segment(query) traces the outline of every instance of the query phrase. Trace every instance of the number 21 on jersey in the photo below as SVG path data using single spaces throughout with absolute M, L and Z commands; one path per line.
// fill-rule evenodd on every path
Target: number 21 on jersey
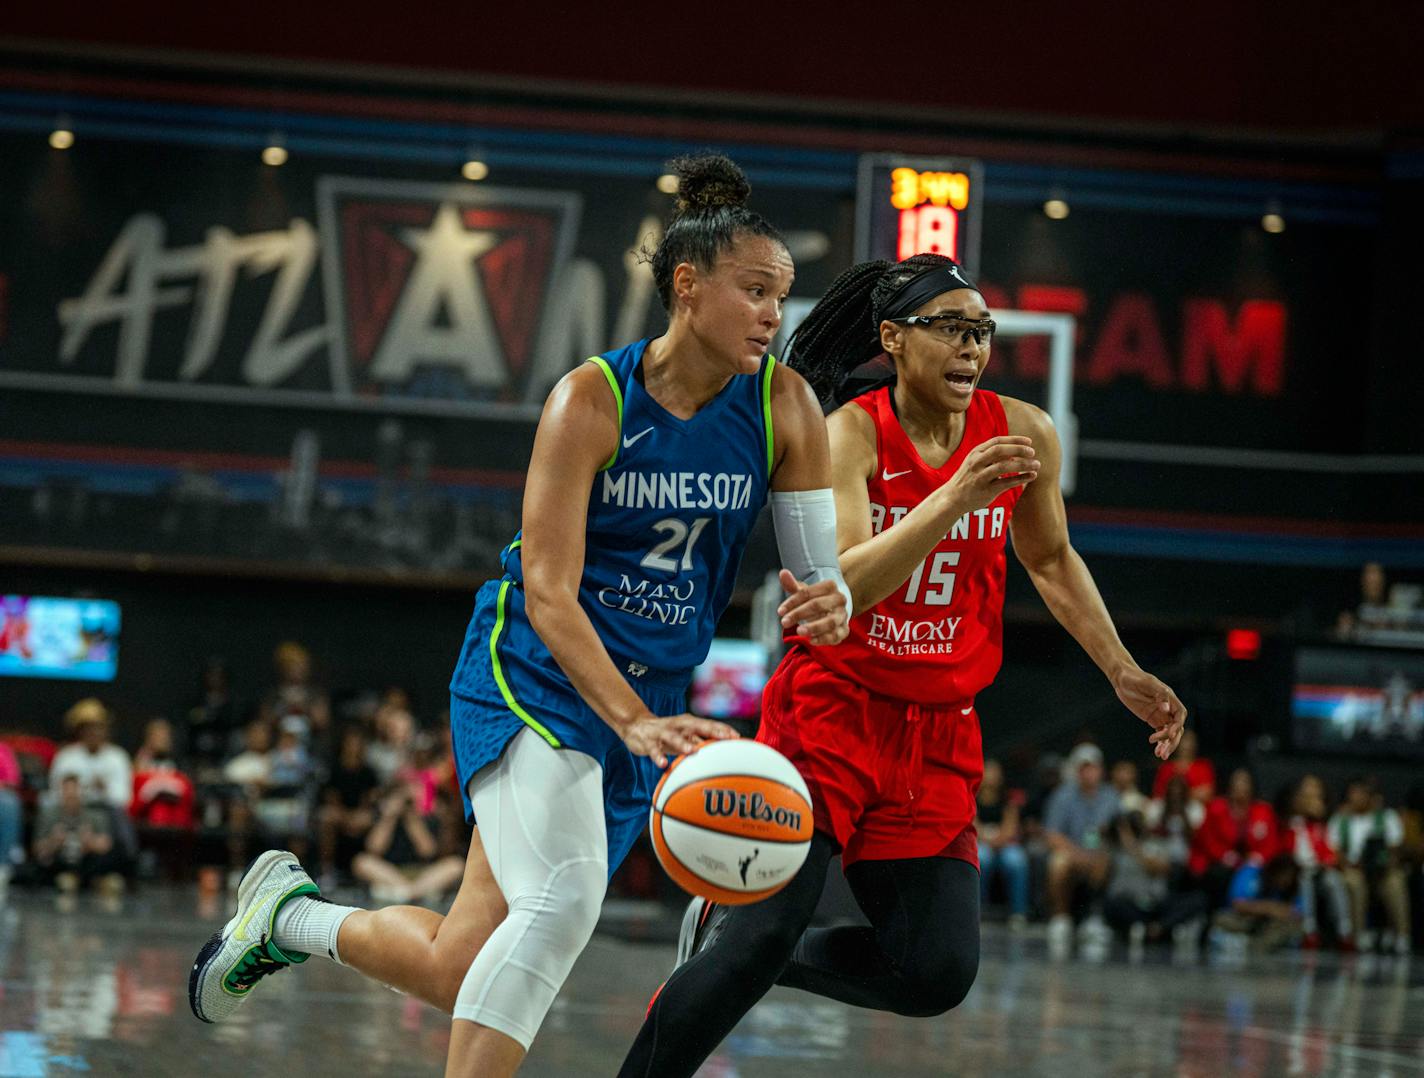
M 651 528 L 665 537 L 653 547 L 640 563 L 645 568 L 668 572 L 692 570 L 692 557 L 694 547 L 706 526 L 710 523 L 712 517 L 697 517 L 690 527 L 680 519 L 671 517 L 656 521 Z M 676 553 L 681 546 L 682 552 L 680 561 Z

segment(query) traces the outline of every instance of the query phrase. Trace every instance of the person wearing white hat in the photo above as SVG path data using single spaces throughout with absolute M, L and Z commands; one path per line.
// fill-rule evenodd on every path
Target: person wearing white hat
M 89 697 L 76 702 L 65 715 L 65 725 L 78 739 L 55 754 L 49 773 L 50 791 L 58 791 L 63 778 L 71 774 L 79 779 L 82 797 L 85 803 L 105 803 L 126 814 L 132 795 L 132 767 L 128 754 L 120 747 L 109 742 L 110 710 L 97 698 Z
M 1056 788 L 1046 804 L 1044 824 L 1049 850 L 1047 887 L 1052 915 L 1049 926 L 1049 949 L 1057 954 L 1067 951 L 1072 931 L 1071 904 L 1076 890 L 1085 885 L 1096 894 L 1105 887 L 1111 860 L 1100 839 L 1121 809 L 1116 790 L 1103 782 L 1103 757 L 1100 748 L 1090 743 L 1081 743 L 1071 751 L 1065 763 L 1066 781 Z M 1095 914 L 1084 923 L 1084 941 L 1106 937 L 1106 927 Z

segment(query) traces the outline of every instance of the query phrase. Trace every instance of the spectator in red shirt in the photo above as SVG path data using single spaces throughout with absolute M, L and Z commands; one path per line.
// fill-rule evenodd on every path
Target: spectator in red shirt
M 1262 866 L 1278 849 L 1278 824 L 1275 812 L 1268 803 L 1255 798 L 1253 777 L 1247 768 L 1236 768 L 1229 777 L 1227 795 L 1212 799 L 1207 807 L 1205 818 L 1193 837 L 1188 863 L 1189 871 L 1207 893 L 1212 910 L 1223 906 L 1233 873 L 1244 864 Z
M 140 847 L 160 864 L 168 878 L 178 878 L 190 863 L 196 825 L 194 785 L 190 777 L 177 768 L 173 753 L 173 732 L 169 721 L 160 718 L 149 722 L 145 730 L 144 742 L 134 759 L 133 797 L 128 811 L 138 831 Z
M 1354 950 L 1352 912 L 1334 848 L 1326 827 L 1327 797 L 1323 781 L 1317 775 L 1307 774 L 1296 784 L 1290 800 L 1288 822 L 1282 827 L 1281 852 L 1292 853 L 1301 871 L 1301 891 L 1304 938 L 1301 945 L 1310 949 L 1320 946 L 1317 911 L 1320 893 L 1324 893 L 1334 917 L 1336 941 L 1341 950 Z
M 1172 759 L 1160 765 L 1155 776 L 1152 796 L 1155 801 L 1165 798 L 1167 787 L 1173 777 L 1179 775 L 1185 778 L 1192 798 L 1205 803 L 1216 797 L 1216 777 L 1214 767 L 1208 759 L 1197 757 L 1198 743 L 1196 731 L 1188 729 L 1184 734 L 1180 744 Z

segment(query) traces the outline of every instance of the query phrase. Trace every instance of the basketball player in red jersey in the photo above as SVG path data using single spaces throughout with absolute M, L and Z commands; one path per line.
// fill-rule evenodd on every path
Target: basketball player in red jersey
M 866 262 L 843 273 L 797 331 L 789 359 L 824 400 L 841 406 L 829 418 L 841 567 L 854 599 L 850 637 L 837 647 L 812 649 L 790 634 L 790 650 L 765 689 L 759 739 L 779 749 L 800 769 L 813 795 L 816 830 L 805 866 L 787 887 L 765 902 L 733 909 L 692 902 L 679 945 L 679 966 L 656 996 L 620 1074 L 627 1076 L 690 1076 L 773 982 L 854 1004 L 909 1015 L 939 1015 L 960 1003 L 978 973 L 979 883 L 973 816 L 984 762 L 974 696 L 992 682 L 1001 664 L 1006 538 L 1054 615 L 1104 672 L 1124 706 L 1153 729 L 1148 739 L 1159 758 L 1167 760 L 1182 735 L 1186 710 L 1170 688 L 1138 666 L 1121 642 L 1085 564 L 1070 545 L 1059 483 L 1060 445 L 1048 416 L 1032 405 L 979 389 L 995 327 L 981 295 L 951 259 L 923 254 L 900 263 Z M 834 854 L 871 925 L 807 929 Z M 878 380 L 855 379 L 869 363 Z

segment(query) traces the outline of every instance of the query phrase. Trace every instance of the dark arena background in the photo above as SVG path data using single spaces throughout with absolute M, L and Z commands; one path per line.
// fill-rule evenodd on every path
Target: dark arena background
M 439 1075 L 451 1034 L 448 1016 L 322 960 L 273 977 L 230 1023 L 208 1027 L 190 1016 L 184 986 L 194 950 L 229 916 L 242 866 L 268 845 L 291 847 L 338 902 L 449 906 L 467 843 L 450 753 L 447 687 L 476 591 L 517 529 L 535 423 L 551 385 L 588 356 L 662 330 L 666 320 L 639 248 L 655 245 L 672 206 L 664 162 L 709 147 L 740 163 L 797 263 L 786 330 L 856 258 L 935 248 L 963 258 L 1002 325 L 984 385 L 1050 408 L 1064 441 L 1068 526 L 1130 650 L 1189 707 L 1196 754 L 1160 772 L 1143 733 L 1010 556 L 1003 672 L 976 705 L 1003 785 L 980 801 L 986 875 L 981 971 L 965 1003 L 937 1019 L 898 1018 L 778 987 L 752 1010 L 702 1070 L 703 1075 L 1414 1075 L 1424 1066 L 1424 426 L 1419 253 L 1424 246 L 1424 21 L 1416 4 L 1190 5 L 454 7 L 10 5 L 0 23 L 0 846 L 0 1075 Z M 684 900 L 642 839 L 611 883 L 598 931 L 548 1016 L 521 1074 L 613 1074 L 669 968 Z M 779 644 L 766 614 L 778 552 L 767 520 L 758 528 L 690 706 L 752 730 Z M 1056 926 L 1046 887 L 1051 789 L 1077 781 L 1094 745 L 1128 822 L 1078 840 L 1108 850 L 1115 872 Z M 54 840 L 66 763 L 82 752 L 115 768 L 83 812 L 108 842 L 101 857 Z M 1155 903 L 1201 898 L 1175 931 L 1114 917 L 1148 841 L 1172 864 L 1148 883 Z M 1267 852 L 1215 841 L 1212 821 L 1230 815 L 1240 767 L 1280 843 Z M 371 822 L 398 790 L 414 790 L 436 850 L 376 848 Z M 1266 866 L 1290 877 L 1265 910 L 1239 898 L 1240 874 Z M 824 923 L 862 916 L 837 872 L 817 914 Z M 982 825 L 986 806 L 1019 820 L 1011 835 Z

